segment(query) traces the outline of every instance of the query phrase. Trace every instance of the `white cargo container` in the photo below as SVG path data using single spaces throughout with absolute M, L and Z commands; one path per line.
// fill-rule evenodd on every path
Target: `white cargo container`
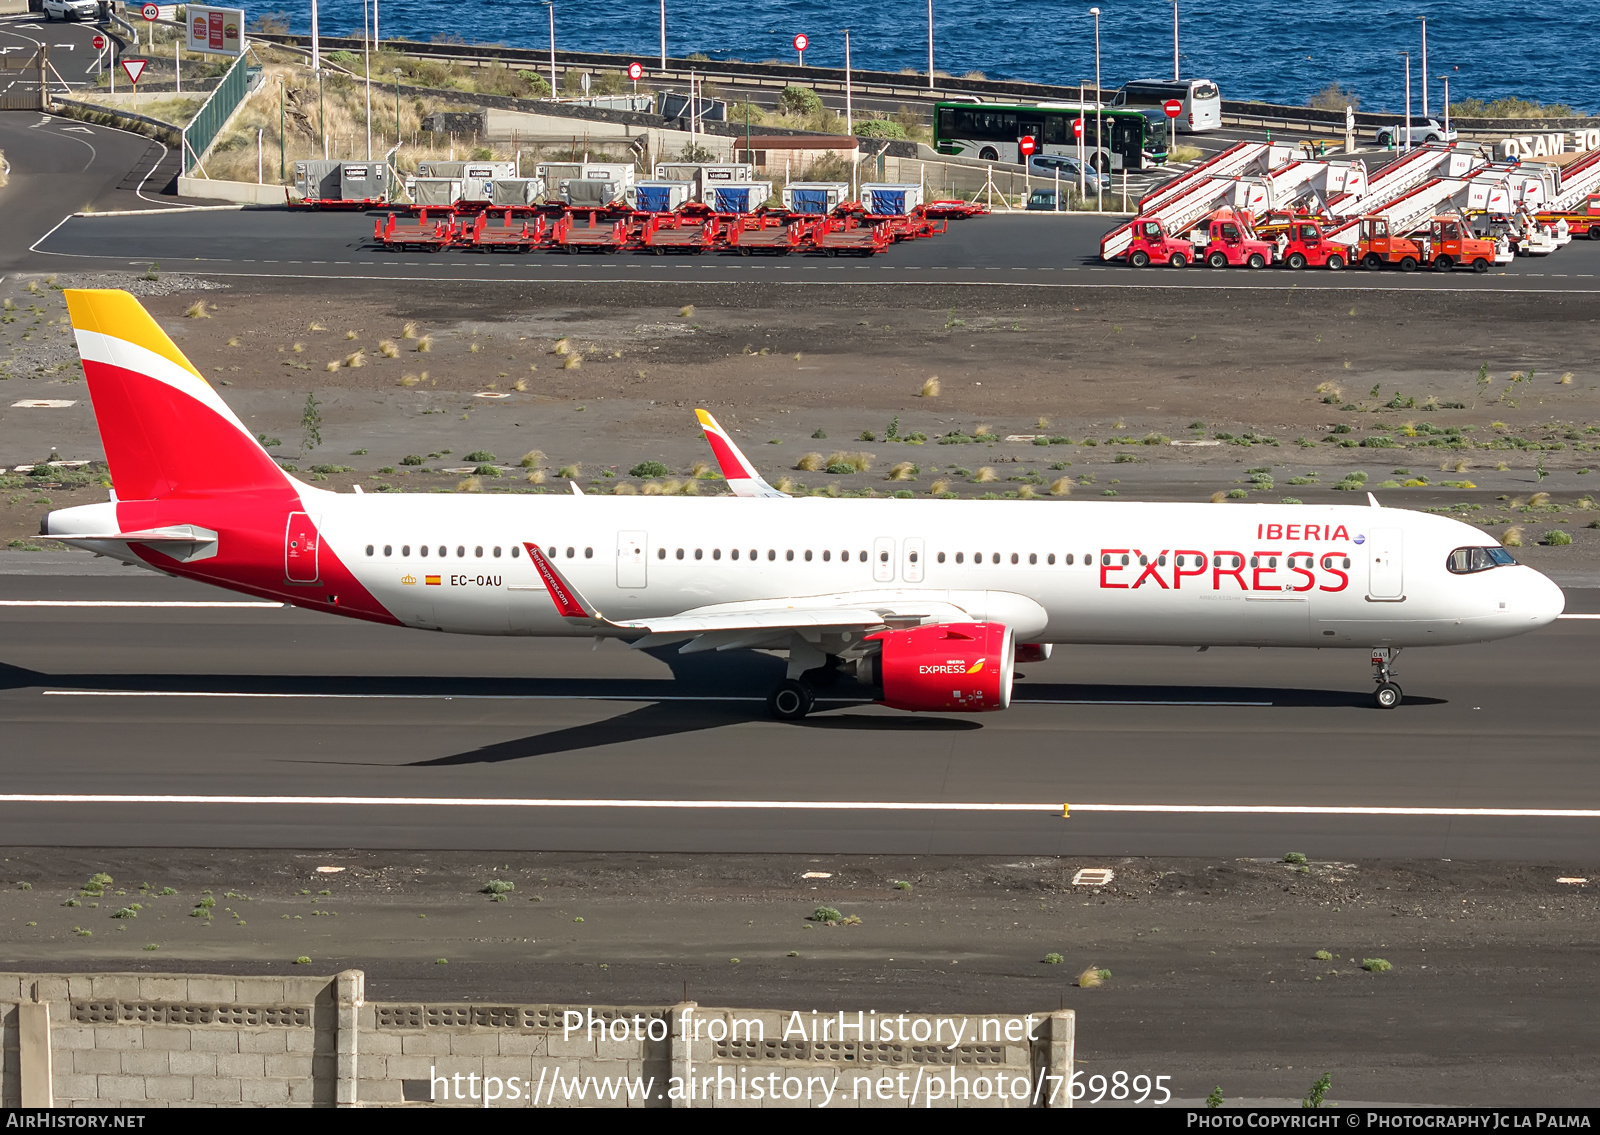
M 922 188 L 920 184 L 886 184 L 865 184 L 861 186 L 860 201 L 867 213 L 886 216 L 905 215 L 923 204 Z
M 747 183 L 753 181 L 753 166 L 748 163 L 719 163 L 663 162 L 655 166 L 655 175 L 658 180 L 673 180 L 690 182 L 693 186 L 694 199 L 710 204 L 712 200 L 712 190 L 718 185 L 734 183 Z
M 718 213 L 746 214 L 753 213 L 763 205 L 772 194 L 772 182 L 756 182 L 711 184 L 703 201 Z
M 636 171 L 634 165 L 627 163 L 583 163 L 579 177 L 586 180 L 602 180 L 613 181 L 625 186 L 634 185 L 636 178 Z
M 534 174 L 544 180 L 547 186 L 559 187 L 564 180 L 584 177 L 584 163 L 572 162 L 537 163 Z
M 830 213 L 848 198 L 850 187 L 849 183 L 807 182 L 791 182 L 783 189 L 782 198 L 784 208 L 794 213 L 824 215 Z
M 627 188 L 625 195 L 630 206 L 642 212 L 659 213 L 671 212 L 692 199 L 694 187 L 690 181 L 641 181 Z

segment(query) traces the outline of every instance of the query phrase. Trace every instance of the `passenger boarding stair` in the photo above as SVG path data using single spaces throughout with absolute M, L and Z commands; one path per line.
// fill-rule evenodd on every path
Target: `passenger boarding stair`
M 1298 147 L 1262 142 L 1242 141 L 1155 189 L 1139 201 L 1138 219 L 1159 219 L 1168 234 L 1177 234 L 1223 205 L 1254 208 L 1249 191 L 1239 191 L 1240 180 L 1250 175 L 1262 174 L 1294 160 Z M 1130 221 L 1105 235 L 1101 243 L 1101 258 L 1107 260 L 1117 259 L 1126 252 L 1133 239 L 1134 223 Z
M 1475 151 L 1452 144 L 1431 144 L 1402 155 L 1373 172 L 1367 179 L 1365 192 L 1350 190 L 1331 197 L 1327 203 L 1329 215 L 1335 220 L 1373 214 L 1382 210 L 1388 203 L 1398 200 L 1422 184 L 1441 177 L 1461 178 L 1485 163 L 1484 159 Z
M 1474 189 L 1486 191 L 1483 185 L 1462 177 L 1442 177 L 1431 180 L 1384 204 L 1362 212 L 1359 216 L 1350 218 L 1325 233 L 1329 241 L 1353 247 L 1360 241 L 1360 218 L 1376 216 L 1387 220 L 1390 233 L 1401 237 L 1424 224 L 1439 212 L 1458 212 L 1468 207 Z
M 1341 194 L 1365 192 L 1367 180 L 1366 164 L 1360 160 L 1338 161 L 1303 159 L 1290 162 L 1269 172 L 1261 179 L 1267 189 L 1267 200 L 1264 207 L 1256 212 L 1285 210 L 1308 196 L 1314 196 L 1319 206 L 1312 212 L 1323 213 L 1328 199 Z
M 1558 190 L 1545 208 L 1548 212 L 1573 213 L 1582 211 L 1591 194 L 1600 193 L 1600 150 L 1595 150 L 1586 157 L 1574 162 L 1562 170 Z

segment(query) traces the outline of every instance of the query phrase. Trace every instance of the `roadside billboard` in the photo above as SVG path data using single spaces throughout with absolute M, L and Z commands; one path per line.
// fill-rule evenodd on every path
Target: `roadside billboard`
M 190 4 L 187 8 L 187 49 L 196 52 L 236 57 L 242 54 L 245 44 L 242 32 L 244 25 L 244 10 L 235 8 L 208 7 Z

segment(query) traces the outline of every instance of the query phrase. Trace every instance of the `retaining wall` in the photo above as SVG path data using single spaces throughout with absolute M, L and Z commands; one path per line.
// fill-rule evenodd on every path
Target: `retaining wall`
M 437 1004 L 365 1001 L 363 973 L 347 971 L 333 976 L 278 977 L 197 975 L 0 973 L 0 1107 L 331 1106 L 446 1107 L 520 1106 L 751 1107 L 1069 1106 L 1075 1029 L 1073 1013 L 944 1015 L 711 1008 L 692 1004 L 633 1006 Z

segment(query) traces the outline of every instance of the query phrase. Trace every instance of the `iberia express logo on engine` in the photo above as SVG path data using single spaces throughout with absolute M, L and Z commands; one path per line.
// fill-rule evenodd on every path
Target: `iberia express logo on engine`
M 943 664 L 924 664 L 919 667 L 919 673 L 926 675 L 967 675 L 979 673 L 984 665 L 984 660 L 980 659 L 969 667 L 963 660 L 953 660 Z

